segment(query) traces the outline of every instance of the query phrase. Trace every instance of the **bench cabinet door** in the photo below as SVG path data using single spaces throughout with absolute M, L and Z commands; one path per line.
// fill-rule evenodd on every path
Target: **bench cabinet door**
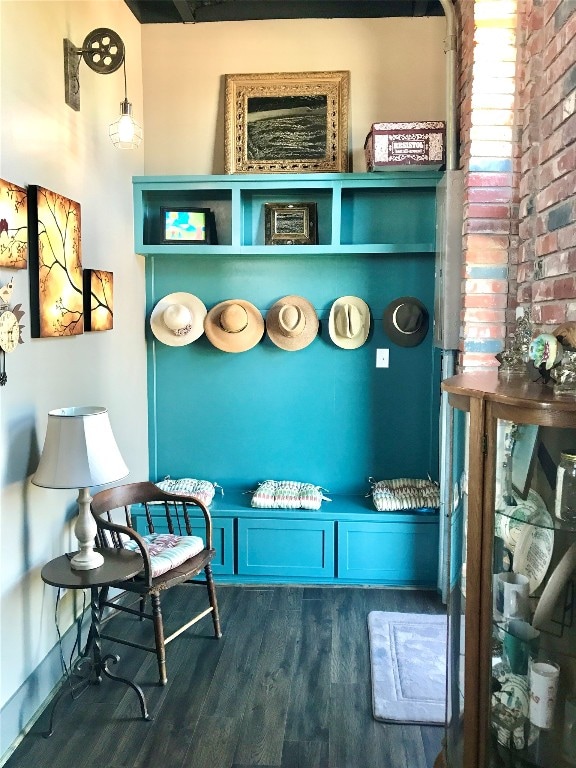
M 338 522 L 338 579 L 367 583 L 381 583 L 394 585 L 435 586 L 437 577 L 438 553 L 438 521 L 437 516 L 428 521 L 416 522 Z
M 246 519 L 238 518 L 238 574 L 257 576 L 281 576 L 305 580 L 334 577 L 334 521 L 263 519 Z

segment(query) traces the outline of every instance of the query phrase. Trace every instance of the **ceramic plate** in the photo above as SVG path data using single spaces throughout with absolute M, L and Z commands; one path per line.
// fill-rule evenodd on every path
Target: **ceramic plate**
M 526 575 L 530 580 L 530 595 L 534 592 L 542 582 L 550 565 L 554 543 L 554 524 L 549 513 L 541 509 L 533 515 L 530 523 L 524 525 L 518 537 L 513 556 L 513 571 Z
M 493 695 L 493 699 L 497 700 L 502 706 L 512 714 L 516 716 L 528 716 L 529 710 L 528 680 L 526 676 L 511 674 L 503 674 L 498 678 L 501 685 L 501 689 Z
M 504 540 L 505 545 L 513 554 L 520 537 L 525 530 L 527 524 L 534 523 L 543 515 L 549 516 L 544 501 L 537 492 L 531 489 L 528 493 L 526 501 L 517 496 L 514 497 L 517 503 L 513 506 L 507 506 L 500 511 L 496 510 L 495 527 L 495 534 Z

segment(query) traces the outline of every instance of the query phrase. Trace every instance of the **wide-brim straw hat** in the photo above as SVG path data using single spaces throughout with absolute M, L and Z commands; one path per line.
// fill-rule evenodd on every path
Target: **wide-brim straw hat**
M 207 312 L 206 305 L 197 297 L 187 292 L 176 292 L 163 297 L 156 305 L 151 313 L 150 322 L 152 332 L 159 341 L 170 346 L 183 346 L 196 340 L 204 333 L 204 322 Z
M 330 311 L 328 328 L 330 337 L 335 344 L 343 349 L 357 349 L 366 342 L 370 328 L 370 311 L 368 305 L 360 298 L 353 296 L 343 296 L 334 302 Z
M 251 302 L 241 299 L 232 299 L 221 302 L 213 307 L 207 314 L 204 323 L 204 328 L 206 335 L 212 344 L 219 349 L 226 352 L 237 353 L 251 349 L 260 341 L 264 333 L 264 320 L 259 310 Z
M 316 311 L 311 303 L 303 297 L 295 295 L 288 295 L 276 302 L 267 313 L 266 322 L 266 327 L 269 338 L 279 348 L 289 351 L 301 350 L 309 345 L 318 334 L 319 322 Z
M 400 346 L 409 347 L 415 346 L 421 343 L 427 335 L 429 324 L 429 316 L 425 305 L 415 297 L 405 296 L 396 299 L 387 306 L 384 313 L 384 329 L 390 340 Z

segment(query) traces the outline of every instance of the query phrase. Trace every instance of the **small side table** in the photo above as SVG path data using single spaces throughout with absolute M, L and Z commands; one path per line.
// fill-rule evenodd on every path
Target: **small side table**
M 61 556 L 46 564 L 41 571 L 41 577 L 45 583 L 59 588 L 76 589 L 91 589 L 91 623 L 87 642 L 80 658 L 75 662 L 71 674 L 79 679 L 77 683 L 70 686 L 65 680 L 52 705 L 49 729 L 43 736 L 48 737 L 52 735 L 54 716 L 57 705 L 64 694 L 70 692 L 72 696 L 79 695 L 91 684 L 100 684 L 103 674 L 112 680 L 124 683 L 135 691 L 139 700 L 143 719 L 150 720 L 143 691 L 139 686 L 127 679 L 114 674 L 106 667 L 109 662 L 116 664 L 119 660 L 119 656 L 111 654 L 101 656 L 99 595 L 102 588 L 112 586 L 117 582 L 136 576 L 143 569 L 143 561 L 138 553 L 117 549 L 99 549 L 104 558 L 103 566 L 85 571 L 72 569 L 68 555 Z

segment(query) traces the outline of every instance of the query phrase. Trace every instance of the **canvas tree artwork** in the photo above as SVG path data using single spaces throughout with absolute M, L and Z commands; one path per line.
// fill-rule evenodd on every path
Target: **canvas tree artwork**
M 81 227 L 80 204 L 50 190 L 35 185 L 28 187 L 30 276 L 31 286 L 31 333 L 34 338 L 73 336 L 84 332 L 83 279 L 81 256 Z
M 16 269 L 26 269 L 28 259 L 28 232 L 27 209 L 27 193 L 25 189 L 0 178 L 0 267 Z
M 113 273 L 108 271 L 93 269 L 84 269 L 84 303 L 85 331 L 104 331 L 113 329 Z

